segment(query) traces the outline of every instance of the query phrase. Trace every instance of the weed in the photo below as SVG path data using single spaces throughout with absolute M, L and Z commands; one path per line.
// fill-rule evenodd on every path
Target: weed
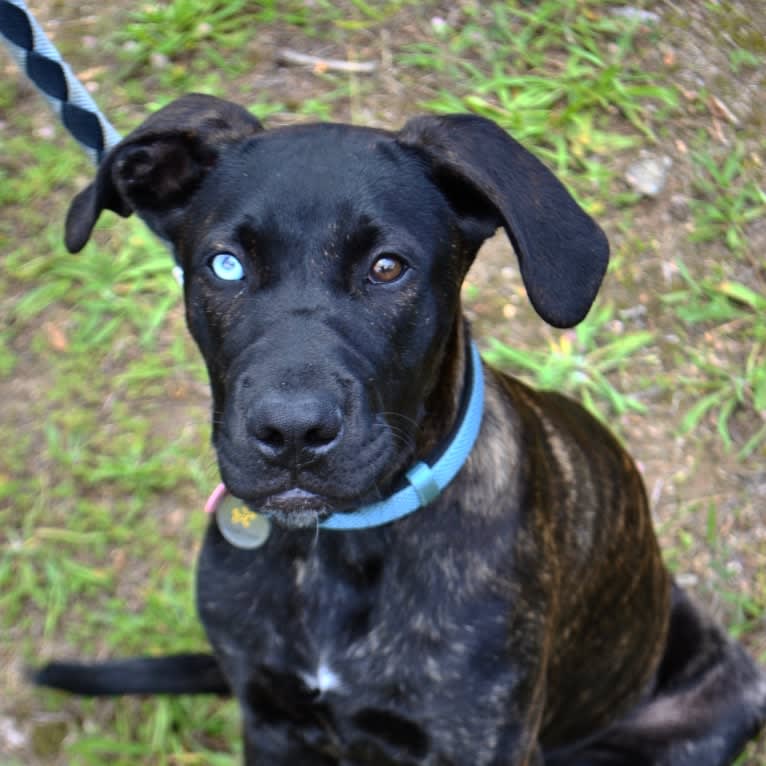
M 127 237 L 105 246 L 92 245 L 86 252 L 75 257 L 65 250 L 59 230 L 47 233 L 47 246 L 34 255 L 24 248 L 7 256 L 7 268 L 17 279 L 37 281 L 14 306 L 14 315 L 24 322 L 39 314 L 54 301 L 61 300 L 78 307 L 77 323 L 71 339 L 76 349 L 81 351 L 112 339 L 118 328 L 126 321 L 140 333 L 140 343 L 145 346 L 149 343 L 171 308 L 179 303 L 178 290 L 170 275 L 171 260 L 168 254 L 140 221 L 129 222 Z M 136 296 L 153 292 L 157 297 L 151 308 L 136 300 Z
M 757 55 L 745 49 L 737 48 L 729 54 L 729 62 L 733 72 L 738 75 L 743 69 L 750 68 L 758 68 L 761 64 L 761 58 Z
M 11 330 L 0 330 L 0 379 L 7 377 L 11 374 L 17 362 L 17 356 L 10 348 Z
M 694 221 L 694 229 L 691 235 L 692 242 L 706 242 L 720 238 L 733 253 L 741 254 L 746 250 L 747 242 L 745 226 L 766 214 L 766 193 L 756 182 L 747 178 L 745 149 L 741 144 L 728 151 L 723 159 L 719 161 L 707 152 L 697 152 L 692 155 L 697 171 L 694 183 L 695 196 L 690 203 Z
M 442 24 L 434 41 L 412 45 L 401 59 L 407 65 L 439 71 L 458 84 L 454 90 L 442 90 L 427 106 L 438 111 L 472 111 L 494 120 L 551 161 L 562 176 L 585 176 L 592 189 L 603 189 L 612 175 L 604 159 L 639 142 L 639 136 L 653 138 L 652 122 L 678 103 L 675 91 L 664 85 L 657 85 L 650 75 L 629 64 L 638 26 L 609 14 L 602 3 L 548 0 L 531 7 L 518 2 L 494 3 L 486 8 L 474 4 L 465 8 L 466 20 L 453 30 Z M 613 118 L 619 114 L 639 132 L 637 137 L 615 127 Z
M 542 388 L 570 392 L 579 396 L 590 410 L 605 420 L 609 411 L 620 414 L 630 411 L 645 412 L 645 407 L 636 397 L 621 393 L 608 377 L 610 373 L 620 368 L 631 355 L 651 342 L 654 336 L 648 330 L 612 335 L 607 327 L 613 318 L 614 310 L 610 304 L 595 306 L 584 320 L 573 330 L 561 334 L 558 340 L 550 342 L 549 350 L 543 351 L 513 348 L 496 340 L 491 341 L 489 349 L 485 356 L 489 362 L 504 367 L 518 368 L 530 376 L 534 384 Z
M 725 526 L 730 529 L 736 523 L 737 509 L 729 509 L 725 514 L 719 506 L 720 497 L 684 503 L 677 507 L 669 523 L 663 524 L 660 531 L 666 541 L 663 552 L 666 563 L 674 573 L 683 572 L 682 562 L 688 562 L 701 554 L 709 559 L 707 576 L 723 611 L 725 611 L 729 634 L 738 639 L 758 634 L 763 618 L 763 607 L 766 596 L 766 579 L 759 574 L 752 581 L 747 588 L 743 589 L 736 553 L 730 547 L 727 535 L 721 534 L 721 528 Z M 690 530 L 694 528 L 694 517 L 704 517 L 706 522 L 706 539 L 704 549 L 700 544 L 699 538 Z
M 702 325 L 708 328 L 705 344 L 701 350 L 690 346 L 686 353 L 701 375 L 681 376 L 678 381 L 693 391 L 698 401 L 686 412 L 681 424 L 682 431 L 687 433 L 695 428 L 708 416 L 715 415 L 717 430 L 728 450 L 734 447 L 729 425 L 734 414 L 739 408 L 751 409 L 756 420 L 753 432 L 739 451 L 740 456 L 748 456 L 766 442 L 766 327 L 762 319 L 766 310 L 766 295 L 736 281 L 696 281 L 680 262 L 679 271 L 687 287 L 667 294 L 663 298 L 664 302 L 673 307 L 681 320 L 690 325 Z M 728 358 L 724 361 L 719 355 L 720 351 L 733 344 L 741 345 L 740 337 L 747 339 L 743 365 L 735 367 Z
M 133 67 L 148 65 L 154 56 L 160 55 L 172 60 L 185 57 L 206 43 L 205 52 L 213 64 L 230 71 L 231 64 L 218 54 L 219 50 L 236 49 L 242 46 L 248 33 L 243 14 L 246 4 L 245 0 L 232 0 L 226 3 L 219 0 L 172 0 L 166 3 L 147 3 L 130 12 L 129 20 L 119 31 L 115 40 L 123 45 L 123 51 Z
M 118 766 L 140 763 L 151 763 L 160 766 L 230 766 L 237 761 L 230 752 L 231 744 L 239 738 L 231 703 L 211 702 L 198 698 L 193 700 L 170 698 L 156 701 L 119 703 L 121 714 L 113 735 L 85 734 L 69 751 L 81 766 L 100 766 L 107 761 Z M 195 732 L 191 738 L 181 736 L 180 732 Z

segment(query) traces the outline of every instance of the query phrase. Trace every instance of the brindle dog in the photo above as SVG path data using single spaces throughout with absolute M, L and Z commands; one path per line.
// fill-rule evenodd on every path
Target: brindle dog
M 94 182 L 74 199 L 67 221 L 66 242 L 71 251 L 82 249 L 103 209 L 140 216 L 172 246 L 184 271 L 187 323 L 207 363 L 213 396 L 213 440 L 227 489 L 273 521 L 270 537 L 255 551 L 231 546 L 211 523 L 198 564 L 198 608 L 215 653 L 91 665 L 52 664 L 38 673 L 37 682 L 84 693 L 231 692 L 242 708 L 246 763 L 261 766 L 498 766 L 503 765 L 718 766 L 731 763 L 766 718 L 766 677 L 740 646 L 698 610 L 673 582 L 661 560 L 640 475 L 617 441 L 579 405 L 556 393 L 540 393 L 488 367 L 479 438 L 456 478 L 427 506 L 390 524 L 354 531 L 325 530 L 317 525 L 335 512 L 349 512 L 394 492 L 407 468 L 448 441 L 461 409 L 470 335 L 460 307 L 460 285 L 482 242 L 502 226 L 513 244 L 530 299 L 541 318 L 558 327 L 573 326 L 587 314 L 605 271 L 609 251 L 605 236 L 545 167 L 495 124 L 474 116 L 419 117 L 397 133 L 328 123 L 266 130 L 243 108 L 211 97 L 190 94 L 156 113 L 107 155 Z

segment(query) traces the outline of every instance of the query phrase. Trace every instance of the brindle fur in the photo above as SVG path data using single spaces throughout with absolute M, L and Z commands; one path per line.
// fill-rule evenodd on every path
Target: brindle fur
M 490 122 L 473 117 L 417 118 L 398 133 L 340 126 L 306 126 L 266 132 L 245 110 L 210 97 L 187 96 L 156 114 L 108 155 L 93 183 L 74 200 L 67 223 L 67 245 L 74 251 L 84 246 L 102 209 L 138 214 L 173 246 L 184 268 L 188 324 L 207 362 L 213 394 L 214 438 L 225 483 L 254 507 L 273 511 L 277 523 L 263 548 L 247 552 L 231 547 L 211 524 L 198 563 L 198 607 L 216 658 L 190 656 L 92 666 L 52 664 L 40 672 L 37 682 L 86 693 L 232 691 L 242 708 L 246 763 L 270 766 L 522 766 L 722 766 L 731 762 L 766 718 L 766 680 L 744 651 L 687 599 L 663 566 L 639 472 L 619 443 L 579 405 L 556 393 L 541 393 L 486 367 L 486 406 L 478 441 L 461 472 L 436 501 L 413 515 L 383 527 L 351 532 L 318 531 L 317 518 L 375 499 L 395 486 L 402 471 L 445 439 L 456 417 L 462 389 L 468 332 L 460 311 L 459 286 L 482 241 L 502 225 L 515 247 L 529 296 L 542 317 L 558 327 L 574 324 L 586 314 L 604 273 L 608 248 L 602 233 L 543 166 Z M 374 253 L 404 250 L 412 269 L 398 284 L 372 287 L 363 277 Z M 235 287 L 217 283 L 207 264 L 212 252 L 234 249 L 245 263 L 249 281 Z M 320 449 L 308 444 L 308 428 L 328 430 Z M 293 504 L 280 494 L 297 486 L 311 493 Z M 258 430 L 268 401 L 271 431 Z M 276 444 L 274 428 L 293 441 Z

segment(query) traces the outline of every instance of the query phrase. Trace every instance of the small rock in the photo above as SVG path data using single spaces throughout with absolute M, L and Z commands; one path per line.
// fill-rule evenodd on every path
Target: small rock
M 674 576 L 678 585 L 684 588 L 692 588 L 696 586 L 699 582 L 699 578 L 696 574 L 692 573 L 678 573 Z
M 643 23 L 658 23 L 662 17 L 657 13 L 629 6 L 612 9 L 612 15 L 624 18 L 633 21 L 637 21 Z
M 51 140 L 55 135 L 55 128 L 51 124 L 42 126 L 35 131 L 35 134 L 40 138 L 47 140 Z
M 150 55 L 150 62 L 152 67 L 157 70 L 161 70 L 167 68 L 170 62 L 169 58 L 164 53 L 155 52 Z
M 19 727 L 15 719 L 10 717 L 0 717 L 0 752 L 20 750 L 26 746 L 28 741 L 27 737 Z
M 683 222 L 689 219 L 690 209 L 688 198 L 682 194 L 673 194 L 670 199 L 668 209 L 671 216 L 676 220 Z
M 655 197 L 662 191 L 667 181 L 669 171 L 673 163 L 671 158 L 665 155 L 647 155 L 630 165 L 626 172 L 625 177 L 628 183 L 635 191 L 646 196 Z
M 618 312 L 620 317 L 624 320 L 630 321 L 640 319 L 648 314 L 646 306 L 638 304 L 634 306 L 622 309 Z

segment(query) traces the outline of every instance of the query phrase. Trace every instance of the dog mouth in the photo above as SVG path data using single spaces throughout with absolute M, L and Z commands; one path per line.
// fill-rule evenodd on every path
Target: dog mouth
M 259 512 L 266 514 L 284 526 L 295 528 L 314 526 L 337 510 L 325 497 L 297 487 L 269 496 L 258 504 Z
M 382 500 L 390 488 L 398 488 L 401 483 L 403 471 L 411 463 L 411 448 L 399 449 L 390 429 L 381 427 L 367 439 L 343 450 L 337 455 L 292 470 L 254 461 L 246 450 L 224 430 L 220 430 L 216 444 L 222 485 L 212 495 L 208 506 L 220 490 L 237 499 L 252 512 L 267 517 L 278 526 L 290 528 L 316 528 L 335 514 L 348 514 Z
M 256 499 L 240 498 L 249 509 L 258 514 L 267 516 L 282 526 L 296 528 L 316 527 L 318 523 L 340 509 L 326 497 L 298 487 L 293 488 Z M 222 482 L 214 489 L 205 506 L 205 512 L 214 515 L 226 497 L 236 497 Z
M 218 492 L 224 492 L 240 501 L 252 512 L 267 516 L 279 526 L 294 528 L 299 527 L 315 527 L 337 513 L 351 513 L 361 507 L 380 501 L 389 487 L 398 486 L 401 474 L 410 461 L 410 450 L 398 450 L 388 430 L 382 429 L 357 449 L 348 449 L 332 461 L 326 460 L 294 470 L 255 463 L 243 449 L 235 449 L 238 443 L 222 434 L 216 447 L 222 484 L 211 496 L 211 502 Z

